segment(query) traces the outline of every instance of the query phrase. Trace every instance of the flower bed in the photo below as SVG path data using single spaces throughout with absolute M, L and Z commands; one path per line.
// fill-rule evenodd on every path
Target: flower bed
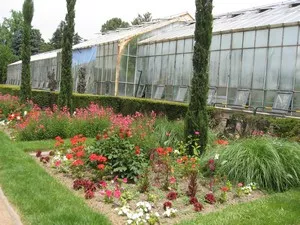
M 68 184 L 68 186 L 84 196 L 90 204 L 99 209 L 110 217 L 114 224 L 174 224 L 180 220 L 189 218 L 198 214 L 211 212 L 235 203 L 253 200 L 263 195 L 254 183 L 245 185 L 239 182 L 233 183 L 216 173 L 218 156 L 212 158 L 202 166 L 198 157 L 191 157 L 180 154 L 183 146 L 178 144 L 176 148 L 168 147 L 158 147 L 149 152 L 134 144 L 134 134 L 123 128 L 116 130 L 105 131 L 97 136 L 92 146 L 85 146 L 86 137 L 77 134 L 66 143 L 60 137 L 56 138 L 55 149 L 46 155 L 37 151 L 36 156 L 47 169 Z M 219 141 L 220 148 L 226 148 L 227 143 Z

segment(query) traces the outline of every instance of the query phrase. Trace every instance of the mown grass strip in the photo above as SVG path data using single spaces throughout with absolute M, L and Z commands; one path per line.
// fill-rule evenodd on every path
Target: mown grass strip
M 179 225 L 283 225 L 300 225 L 300 189 L 295 189 L 284 193 L 274 194 L 268 197 L 249 203 L 245 203 L 228 207 L 221 211 L 214 213 L 203 215 L 200 214 L 196 219 L 188 221 L 182 221 Z
M 106 217 L 94 211 L 87 206 L 84 200 L 72 194 L 73 193 L 57 181 L 44 170 L 28 155 L 22 150 L 22 144 L 11 142 L 4 134 L 0 132 L 0 183 L 5 194 L 13 205 L 15 205 L 21 216 L 22 220 L 25 225 L 31 224 L 32 225 L 99 225 L 97 224 L 105 225 L 110 223 Z M 31 142 L 31 147 L 35 146 Z

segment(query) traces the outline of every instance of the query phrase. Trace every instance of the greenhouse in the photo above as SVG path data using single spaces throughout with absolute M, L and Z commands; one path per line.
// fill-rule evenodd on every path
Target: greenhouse
M 255 107 L 259 106 L 272 107 L 272 111 L 284 112 L 290 110 L 300 109 L 300 31 L 299 27 L 300 21 L 300 1 L 290 1 L 285 3 L 246 10 L 218 16 L 214 18 L 212 43 L 211 48 L 209 78 L 210 84 L 208 104 L 221 103 L 225 105 L 240 106 L 245 105 Z M 195 24 L 191 24 L 179 27 L 167 33 L 155 36 L 139 42 L 138 51 L 137 68 L 144 72 L 140 83 L 146 87 L 143 91 L 147 97 L 179 101 L 187 101 L 190 84 L 193 73 L 192 64 Z
M 85 85 L 84 92 L 96 94 L 110 95 L 133 96 L 134 90 L 134 81 L 136 65 L 137 51 L 137 43 L 142 40 L 171 30 L 190 21 L 194 18 L 187 13 L 180 14 L 160 19 L 156 19 L 151 22 L 146 23 L 105 33 L 94 39 L 73 46 L 73 71 L 74 85 L 73 90 L 78 92 L 78 86 L 81 81 Z M 57 82 L 60 82 L 61 73 L 60 69 L 61 65 L 61 50 L 55 51 L 32 56 L 31 61 L 32 88 L 48 89 L 49 80 L 48 77 L 54 76 Z M 8 65 L 7 84 L 20 85 L 21 69 L 21 61 Z

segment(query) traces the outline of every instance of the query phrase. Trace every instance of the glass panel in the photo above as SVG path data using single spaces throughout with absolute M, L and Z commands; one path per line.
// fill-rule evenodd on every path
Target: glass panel
M 243 51 L 242 66 L 242 70 L 240 82 L 240 88 L 251 88 L 251 84 L 253 71 L 254 51 L 254 49 L 246 49 Z
M 249 48 L 254 47 L 255 35 L 255 31 L 246 31 L 248 32 L 244 32 L 244 43 L 243 47 L 245 48 Z
M 266 47 L 268 44 L 268 32 L 270 31 L 266 30 L 260 30 L 256 31 L 256 47 Z
M 184 40 L 177 40 L 177 53 L 183 53 L 184 51 Z
M 193 50 L 193 39 L 185 39 L 185 46 L 184 51 L 187 52 L 192 52 Z
M 266 88 L 269 89 L 277 90 L 278 88 L 278 79 L 280 71 L 280 69 L 281 61 L 280 63 L 281 57 L 281 48 L 269 48 L 268 58 L 267 77 Z
M 176 50 L 176 41 L 171 41 L 170 43 L 169 50 L 169 54 L 175 54 Z
M 157 55 L 161 55 L 162 53 L 162 43 L 156 43 L 156 50 L 155 54 Z
M 169 54 L 169 46 L 170 42 L 163 42 L 163 49 L 162 54 L 165 54 L 163 55 L 168 54 Z
M 238 90 L 236 94 L 236 99 L 235 97 L 234 105 L 239 105 L 243 106 L 248 104 L 250 92 L 249 90 Z
M 297 47 L 296 46 L 294 47 L 284 47 L 282 53 L 282 63 L 281 67 L 280 84 L 280 90 L 292 90 L 293 88 L 294 78 L 295 74 L 296 56 Z
M 219 86 L 226 87 L 227 85 L 228 76 L 230 73 L 230 51 L 221 51 L 220 60 L 219 78 Z
M 149 57 L 149 65 L 148 69 L 149 68 L 148 72 L 148 76 L 147 76 L 149 84 L 153 84 L 154 76 L 153 77 L 154 73 L 155 63 L 154 64 L 155 60 L 154 59 L 156 58 L 152 57 Z
M 161 74 L 163 81 L 164 85 L 166 82 L 164 81 L 166 81 L 168 76 L 168 72 L 169 64 L 168 66 L 169 61 L 168 60 L 169 56 L 167 55 L 165 56 L 163 56 L 162 59 L 162 69 Z
M 242 61 L 242 50 L 234 50 L 232 51 L 231 60 L 231 65 L 230 82 L 230 87 L 238 87 L 239 78 L 241 73 Z
M 220 48 L 220 39 L 221 35 L 213 35 L 212 37 L 211 50 L 219 50 Z
M 155 56 L 155 65 L 153 77 L 154 77 L 153 83 L 156 84 L 162 84 L 163 82 L 163 80 L 162 82 L 160 78 L 161 76 L 161 62 L 162 58 L 161 56 L 157 56 L 156 58 Z
M 176 55 L 175 73 L 175 78 L 174 76 L 173 81 L 174 82 L 173 85 L 181 85 L 182 76 L 183 60 L 183 56 L 181 53 L 180 55 Z
M 179 101 L 182 102 L 185 100 L 188 88 L 186 87 L 179 87 L 179 89 L 176 96 L 175 101 Z
M 242 48 L 243 40 L 243 33 L 241 32 L 237 32 L 239 33 L 233 33 L 233 37 L 232 48 Z
M 273 29 L 270 29 L 269 46 L 280 46 L 282 44 L 282 40 L 283 30 L 282 28 L 277 28 Z
M 217 86 L 217 81 L 219 66 L 219 56 L 220 52 L 218 51 L 213 51 L 215 52 L 211 52 L 210 57 L 210 65 L 209 76 L 209 80 L 210 86 Z
M 164 92 L 165 87 L 163 86 L 157 86 L 154 96 L 154 99 L 162 99 Z
M 192 79 L 193 64 L 192 62 L 193 54 L 185 54 L 184 57 L 183 68 L 183 72 L 182 85 L 187 85 L 187 87 L 190 83 L 191 77 Z
M 231 45 L 231 34 L 223 34 L 222 36 L 221 45 L 221 49 L 230 49 Z
M 132 57 L 129 57 L 128 72 L 127 82 L 133 82 L 134 80 L 135 72 L 136 58 Z
M 252 90 L 251 93 L 251 100 L 250 105 L 255 107 L 258 106 L 263 106 L 264 92 L 265 91 Z
M 155 51 L 156 47 L 155 44 L 151 44 L 150 46 L 149 44 L 149 55 L 151 56 L 155 55 Z
M 297 45 L 298 37 L 297 39 L 298 35 L 298 27 L 285 27 L 284 30 L 283 45 Z
M 215 101 L 216 89 L 214 88 L 210 88 L 208 94 L 207 104 L 210 105 L 214 103 L 215 103 Z
M 275 98 L 274 103 L 272 108 L 273 108 L 272 112 L 277 112 L 282 113 L 287 111 L 276 110 L 278 109 L 287 110 L 290 108 L 292 97 L 292 93 L 278 93 L 277 97 Z
M 171 85 L 175 84 L 174 83 L 175 71 L 175 55 L 169 55 L 168 73 L 167 78 L 166 84 Z
M 266 48 L 262 48 L 260 49 L 255 49 L 255 50 L 254 69 L 253 70 L 253 81 L 252 88 L 255 89 L 263 89 L 264 87 L 264 81 L 266 74 L 266 64 L 267 50 Z
M 300 48 L 298 47 L 297 59 L 296 72 L 295 71 L 296 77 L 296 83 L 294 89 L 295 87 L 295 91 L 300 91 Z M 300 103 L 300 99 L 299 97 L 299 101 Z

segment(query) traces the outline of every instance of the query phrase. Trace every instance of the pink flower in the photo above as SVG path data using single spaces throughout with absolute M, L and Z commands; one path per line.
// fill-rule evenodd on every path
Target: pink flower
M 238 183 L 238 187 L 243 187 L 243 183 Z
M 121 191 L 118 189 L 117 188 L 114 192 L 114 197 L 116 198 L 120 198 L 121 194 Z
M 107 191 L 106 189 L 105 194 L 109 199 L 112 195 L 112 191 L 108 190 Z
M 194 134 L 196 135 L 200 135 L 200 132 L 199 131 L 195 131 Z
M 171 183 L 169 184 L 173 184 L 176 183 L 176 178 L 175 177 L 171 177 L 169 182 Z
M 55 162 L 55 166 L 58 167 L 61 165 L 61 161 L 59 160 Z
M 99 183 L 102 188 L 106 188 L 107 187 L 107 183 L 104 181 L 100 181 Z
M 124 178 L 123 181 L 125 183 L 129 182 L 128 181 L 127 178 Z

